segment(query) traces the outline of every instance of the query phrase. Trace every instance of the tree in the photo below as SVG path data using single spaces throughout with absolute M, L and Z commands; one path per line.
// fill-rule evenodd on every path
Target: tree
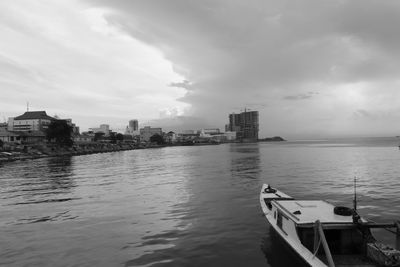
M 116 134 L 116 140 L 121 141 L 125 140 L 124 139 L 124 135 L 120 133 Z
M 94 135 L 94 141 L 102 140 L 105 134 L 106 133 L 100 132 L 96 132 Z
M 71 147 L 73 144 L 72 135 L 73 127 L 69 125 L 68 124 L 65 120 L 53 120 L 49 125 L 47 130 L 46 131 L 46 137 L 48 141 L 50 141 L 55 140 L 55 141 L 58 145 Z
M 153 143 L 158 143 L 156 144 L 160 145 L 165 143 L 164 139 L 161 135 L 157 134 L 154 134 L 154 135 L 150 137 L 150 142 Z
M 112 144 L 115 144 L 116 142 L 117 141 L 115 132 L 110 132 L 109 135 L 108 139 L 109 139 Z

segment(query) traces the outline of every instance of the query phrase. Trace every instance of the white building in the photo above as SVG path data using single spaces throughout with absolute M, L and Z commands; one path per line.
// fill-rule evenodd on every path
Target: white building
M 45 131 L 48 127 L 49 124 L 56 119 L 47 115 L 45 111 L 28 111 L 21 115 L 14 118 L 9 118 L 8 125 L 8 130 L 11 131 Z
M 218 128 L 211 128 L 207 129 L 203 129 L 200 131 L 202 131 L 206 134 L 214 135 L 216 134 L 220 134 L 220 129 Z
M 226 136 L 227 141 L 232 141 L 236 140 L 237 134 L 236 136 L 236 132 L 232 131 L 227 131 L 223 134 Z
M 94 133 L 103 133 L 106 135 L 104 136 L 109 136 L 110 132 L 110 128 L 108 124 L 101 124 L 99 128 L 90 128 L 90 132 L 91 131 Z
M 153 128 L 149 126 L 145 126 L 145 127 L 140 129 L 140 140 L 143 141 L 148 142 L 150 141 L 150 137 L 154 135 L 155 134 L 160 134 L 158 135 L 162 136 L 162 128 Z
M 74 136 L 74 142 L 77 143 L 90 143 L 94 141 L 94 136 L 92 135 L 80 134 L 82 135 L 78 135 Z

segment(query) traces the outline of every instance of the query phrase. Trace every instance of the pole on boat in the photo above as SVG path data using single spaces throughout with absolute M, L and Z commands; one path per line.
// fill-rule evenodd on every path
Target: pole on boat
M 400 236 L 400 221 L 396 221 L 395 224 L 396 228 L 396 232 L 397 236 Z
M 314 248 L 313 252 L 314 250 L 314 255 L 316 255 L 318 251 L 320 243 L 320 238 L 318 238 L 318 226 L 317 221 L 314 225 Z
M 325 253 L 327 258 L 328 264 L 329 267 L 335 267 L 335 266 L 330 250 L 323 231 L 322 225 L 318 219 L 315 223 L 317 225 L 320 237 L 321 240 L 324 248 Z
M 356 177 L 354 177 L 354 193 L 353 206 L 355 213 L 357 210 L 357 201 L 356 186 Z
M 395 221 L 395 223 L 394 223 L 396 227 L 396 249 L 400 249 L 400 221 Z

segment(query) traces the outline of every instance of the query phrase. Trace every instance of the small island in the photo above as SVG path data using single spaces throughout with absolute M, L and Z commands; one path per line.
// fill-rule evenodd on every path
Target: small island
M 286 141 L 285 139 L 279 136 L 275 136 L 273 137 L 269 137 L 261 139 L 258 139 L 258 142 L 277 142 Z

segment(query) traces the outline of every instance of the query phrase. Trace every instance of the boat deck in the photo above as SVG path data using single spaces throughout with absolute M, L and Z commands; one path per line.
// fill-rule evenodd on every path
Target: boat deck
M 281 210 L 285 211 L 289 215 L 294 218 L 297 224 L 304 224 L 313 223 L 317 220 L 320 220 L 321 223 L 339 224 L 343 224 L 348 223 L 352 224 L 352 216 L 344 216 L 338 215 L 334 213 L 334 205 L 322 200 L 286 200 L 282 201 L 276 200 L 275 202 Z

